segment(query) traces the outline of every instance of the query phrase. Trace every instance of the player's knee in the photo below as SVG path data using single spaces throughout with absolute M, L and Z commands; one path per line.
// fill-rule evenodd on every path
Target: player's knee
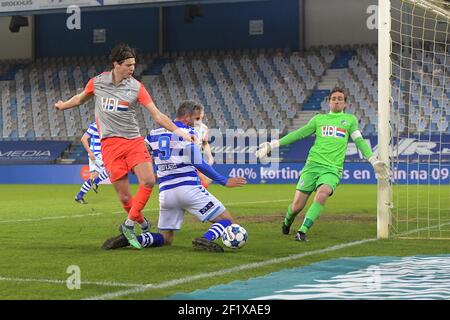
M 321 203 L 326 201 L 327 198 L 331 195 L 333 191 L 332 191 L 331 187 L 327 186 L 322 186 L 318 189 L 315 199 L 316 197 L 315 201 L 321 202 Z
M 303 208 L 304 207 L 300 205 L 302 204 L 294 203 L 292 203 L 291 206 L 291 211 L 294 213 L 299 213 Z
M 119 194 L 119 199 L 122 204 L 125 205 L 129 204 L 129 203 L 132 198 L 133 197 L 129 194 Z
M 212 222 L 217 222 L 223 220 L 229 220 L 232 224 L 237 223 L 236 221 L 228 210 L 225 210 L 225 211 L 213 220 L 209 220 Z
M 153 188 L 155 184 L 155 182 L 156 182 L 154 177 L 147 177 L 149 178 L 142 179 L 142 180 L 140 184 L 147 188 Z

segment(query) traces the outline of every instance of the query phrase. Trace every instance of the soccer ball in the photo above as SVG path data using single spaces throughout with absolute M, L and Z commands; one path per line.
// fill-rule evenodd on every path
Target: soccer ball
M 225 246 L 232 249 L 238 249 L 244 246 L 246 243 L 248 239 L 248 234 L 246 230 L 241 226 L 237 224 L 231 224 L 231 225 L 227 227 L 222 235 L 222 241 Z

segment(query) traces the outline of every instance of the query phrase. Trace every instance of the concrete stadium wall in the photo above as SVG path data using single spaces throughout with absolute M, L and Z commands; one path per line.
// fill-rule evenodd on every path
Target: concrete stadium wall
M 368 6 L 377 4 L 377 0 L 305 0 L 305 48 L 321 45 L 333 45 L 377 43 L 377 30 L 368 30 L 366 23 L 370 15 L 366 13 Z
M 260 48 L 290 48 L 296 51 L 299 47 L 298 23 L 299 19 L 299 0 L 265 0 L 267 1 L 205 5 L 201 5 L 203 16 L 195 18 L 191 24 L 184 21 L 185 11 L 185 6 L 170 6 L 164 8 L 165 50 L 171 51 L 217 49 Z M 126 42 L 143 52 L 157 52 L 159 47 L 159 8 L 139 8 L 139 9 L 81 12 L 81 30 L 67 30 L 66 21 L 69 15 L 64 13 L 40 15 L 36 17 L 36 57 L 50 57 L 80 55 L 101 55 L 108 54 L 111 48 L 119 42 Z M 263 20 L 263 35 L 249 35 L 249 20 Z M 98 44 L 93 44 L 93 29 L 102 29 L 106 29 L 106 43 Z
M 11 17 L 4 16 L 6 17 L 0 17 L 0 37 L 1 41 L 0 58 L 1 60 L 14 59 L 31 59 L 33 54 L 32 38 L 33 36 L 33 28 L 32 17 L 28 17 L 29 19 L 29 27 L 22 27 L 19 32 L 15 33 L 10 32 L 9 28 Z
M 50 57 L 84 55 L 104 55 L 109 54 L 110 49 L 120 42 L 126 42 L 141 52 L 157 52 L 158 48 L 158 20 L 159 14 L 157 8 L 142 8 L 138 9 L 97 11 L 81 12 L 81 30 L 69 30 L 66 26 L 66 21 L 69 15 L 64 13 L 40 15 L 36 17 L 36 55 L 39 57 Z M 93 43 L 93 29 L 106 29 L 106 43 Z
M 166 8 L 166 33 L 167 37 L 166 46 L 167 51 L 190 50 L 220 49 L 259 48 L 290 48 L 294 50 L 299 50 L 299 0 L 272 0 L 253 3 L 243 3 L 208 5 L 201 6 L 204 16 L 194 18 L 192 23 L 184 23 L 184 7 L 180 6 Z M 263 35 L 249 35 L 249 20 L 263 20 Z

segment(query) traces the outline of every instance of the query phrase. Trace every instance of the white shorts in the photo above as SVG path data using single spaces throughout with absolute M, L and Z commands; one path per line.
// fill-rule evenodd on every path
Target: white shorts
M 92 174 L 94 172 L 101 173 L 104 169 L 104 167 L 102 159 L 98 158 L 94 161 L 89 158 L 89 170 Z
M 201 222 L 214 220 L 218 216 L 223 213 L 226 209 L 222 203 L 204 188 L 201 186 L 181 186 L 176 188 L 163 191 L 159 195 L 160 208 L 158 226 L 159 230 L 180 230 L 184 218 L 185 210 L 196 216 Z

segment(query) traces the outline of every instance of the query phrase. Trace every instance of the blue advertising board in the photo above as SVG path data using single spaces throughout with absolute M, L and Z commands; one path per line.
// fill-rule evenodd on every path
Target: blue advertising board
M 72 142 L 70 141 L 2 141 L 0 144 L 0 164 L 15 164 L 38 163 L 51 163 L 63 153 Z
M 10 165 L 6 166 L 0 166 L 0 184 L 77 184 L 81 183 L 87 178 L 88 166 L 78 165 Z M 242 176 L 246 177 L 249 184 L 295 184 L 299 178 L 300 172 L 305 163 L 280 163 L 280 164 L 269 166 L 265 166 L 258 164 L 248 165 L 230 164 L 214 165 L 215 170 L 225 176 L 231 177 Z M 435 184 L 450 185 L 450 164 L 413 164 L 399 163 L 394 173 L 397 184 Z M 375 184 L 376 180 L 372 167 L 368 162 L 362 163 L 345 163 L 341 183 L 343 184 Z M 134 175 L 130 174 L 130 183 L 137 183 L 137 179 Z

